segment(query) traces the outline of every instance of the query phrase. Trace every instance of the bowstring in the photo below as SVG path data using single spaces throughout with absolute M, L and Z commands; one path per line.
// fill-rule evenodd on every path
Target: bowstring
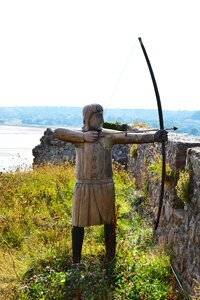
M 137 44 L 138 44 L 138 41 L 137 38 L 134 42 L 133 46 L 132 46 L 131 50 L 128 55 L 124 65 L 117 80 L 112 93 L 110 97 L 110 99 L 109 103 L 111 102 L 117 90 L 123 76 L 125 72 L 130 60 L 135 49 Z M 108 105 L 104 110 L 104 113 L 105 115 L 108 108 Z

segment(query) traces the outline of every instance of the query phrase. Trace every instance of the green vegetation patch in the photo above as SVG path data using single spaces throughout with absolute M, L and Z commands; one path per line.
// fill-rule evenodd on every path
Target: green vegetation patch
M 127 131 L 128 127 L 128 125 L 127 124 L 123 124 L 119 122 L 104 122 L 103 127 L 103 128 L 116 130 L 121 131 Z
M 190 203 L 190 202 L 192 195 L 192 190 L 191 177 L 190 172 L 186 171 L 181 171 L 179 175 L 179 178 L 176 187 L 176 191 L 178 196 L 181 201 L 186 204 Z
M 155 181 L 159 181 L 161 179 L 162 171 L 162 159 L 160 158 L 150 164 L 147 169 L 148 169 L 149 172 L 153 174 L 153 178 Z M 170 181 L 174 179 L 174 173 L 169 164 L 166 164 L 166 181 Z
M 116 206 L 117 218 L 116 222 L 117 240 L 116 259 L 108 264 L 104 258 L 105 253 L 104 246 L 104 233 L 103 226 L 97 226 L 85 228 L 85 235 L 82 254 L 82 264 L 78 266 L 72 265 L 71 234 L 71 217 L 73 188 L 75 181 L 75 169 L 73 165 L 68 164 L 63 166 L 45 166 L 32 171 L 1 174 L 0 179 L 1 190 L 0 207 L 0 293 L 4 299 L 80 299 L 106 299 L 177 299 L 171 288 L 171 273 L 169 265 L 169 257 L 165 255 L 163 249 L 155 245 L 153 241 L 153 232 L 148 220 L 136 212 L 133 206 L 136 197 L 135 183 L 120 165 L 114 165 L 114 176 L 116 192 Z
M 137 158 L 137 154 L 138 146 L 137 144 L 132 144 L 129 152 L 131 157 L 135 159 Z

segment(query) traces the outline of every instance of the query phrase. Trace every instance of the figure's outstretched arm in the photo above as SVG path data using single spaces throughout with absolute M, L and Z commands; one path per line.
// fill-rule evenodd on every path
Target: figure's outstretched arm
M 84 136 L 83 132 L 76 130 L 71 129 L 57 128 L 59 129 L 55 129 L 54 133 L 53 131 L 53 136 L 59 139 L 60 140 L 73 143 L 79 143 L 84 142 Z
M 53 132 L 53 136 L 63 141 L 74 143 L 93 142 L 94 142 L 98 139 L 99 135 L 97 131 L 90 131 L 84 132 L 76 130 L 60 128 L 58 128 Z
M 134 144 L 147 143 L 160 142 L 167 141 L 167 131 L 163 130 L 158 130 L 157 132 L 153 133 L 117 133 L 113 135 L 113 143 L 116 144 Z

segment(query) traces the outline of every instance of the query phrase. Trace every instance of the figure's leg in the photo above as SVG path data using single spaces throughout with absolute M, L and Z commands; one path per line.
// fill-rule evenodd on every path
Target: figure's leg
M 106 245 L 106 259 L 109 261 L 115 258 L 116 239 L 115 225 L 116 224 L 105 224 L 104 227 L 105 247 Z
M 73 263 L 80 263 L 81 257 L 82 246 L 83 242 L 84 234 L 84 227 L 81 227 L 73 226 L 72 231 L 72 243 L 73 259 Z

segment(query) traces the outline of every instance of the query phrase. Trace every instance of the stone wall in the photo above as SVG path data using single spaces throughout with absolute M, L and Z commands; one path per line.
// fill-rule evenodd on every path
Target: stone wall
M 34 157 L 33 161 L 33 165 L 41 165 L 45 163 L 55 164 L 59 164 L 64 163 L 69 160 L 71 160 L 70 161 L 75 159 L 75 148 L 73 144 L 64 142 L 57 139 L 53 137 L 53 131 L 49 128 L 48 128 L 44 131 L 44 135 L 43 135 L 40 140 L 40 144 L 35 147 L 32 151 Z
M 181 135 L 174 135 L 169 135 L 169 140 L 166 144 L 167 165 L 172 169 L 174 177 L 166 178 L 165 190 L 162 211 L 159 226 L 156 233 L 160 242 L 164 243 L 166 247 L 170 249 L 172 257 L 172 264 L 183 286 L 189 295 L 192 292 L 195 285 L 195 280 L 200 283 L 200 146 L 200 138 L 194 138 Z M 129 155 L 128 162 L 128 170 L 135 176 L 138 188 L 146 185 L 148 192 L 148 197 L 153 215 L 153 219 L 156 219 L 158 205 L 160 193 L 160 179 L 156 179 L 155 168 L 150 171 L 149 167 L 155 160 L 159 161 L 161 150 L 158 144 L 145 144 L 137 146 L 137 152 L 134 156 L 134 158 Z M 190 170 L 191 175 L 192 195 L 189 204 L 184 204 L 178 197 L 175 189 L 180 170 Z

